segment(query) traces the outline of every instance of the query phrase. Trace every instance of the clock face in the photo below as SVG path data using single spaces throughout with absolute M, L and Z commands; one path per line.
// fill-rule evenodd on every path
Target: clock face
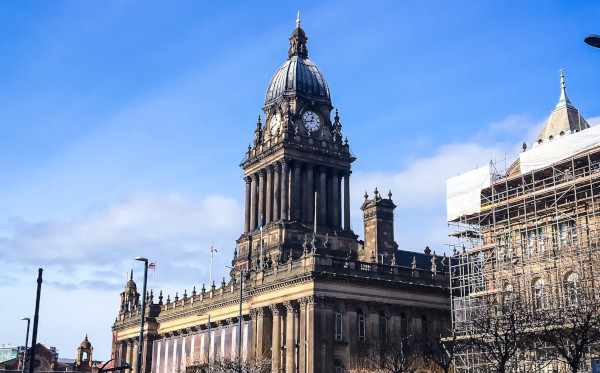
M 281 121 L 281 118 L 279 113 L 276 113 L 271 117 L 269 125 L 270 127 L 270 131 L 272 135 L 276 135 L 278 133 Z
M 302 121 L 307 130 L 312 131 L 316 131 L 320 126 L 320 117 L 315 113 L 311 111 L 307 111 L 303 114 L 302 118 Z

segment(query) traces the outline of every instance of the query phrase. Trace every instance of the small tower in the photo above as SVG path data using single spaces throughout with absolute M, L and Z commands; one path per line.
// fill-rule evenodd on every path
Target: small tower
M 374 199 L 368 199 L 368 194 L 365 192 L 365 200 L 361 206 L 364 216 L 364 248 L 366 253 L 374 252 L 373 253 L 378 263 L 391 264 L 394 253 L 394 239 L 393 216 L 396 206 L 391 199 L 392 195 L 390 190 L 387 199 L 382 198 L 376 187 L 374 194 Z
M 138 306 L 139 302 L 139 298 L 140 294 L 137 292 L 137 288 L 136 284 L 133 280 L 133 270 L 131 270 L 130 277 L 129 281 L 127 282 L 124 290 L 121 294 L 121 307 L 120 311 L 122 313 L 134 310 Z
M 73 370 L 80 371 L 92 371 L 92 356 L 93 348 L 90 342 L 89 342 L 87 334 L 86 335 L 84 341 L 83 340 L 78 349 L 77 359 L 75 363 L 75 369 Z

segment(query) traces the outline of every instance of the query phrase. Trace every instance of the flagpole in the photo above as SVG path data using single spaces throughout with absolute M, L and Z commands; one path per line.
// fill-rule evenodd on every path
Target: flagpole
M 313 234 L 316 235 L 317 229 L 317 200 L 318 194 L 316 191 L 314 194 L 315 201 L 314 206 L 314 229 Z
M 263 217 L 261 214 L 260 238 L 260 269 L 264 268 L 263 263 L 263 226 L 264 224 Z
M 210 266 L 209 277 L 209 289 L 212 285 L 212 275 L 213 257 L 213 250 L 214 244 L 215 243 L 211 244 Z
M 154 262 L 153 271 L 153 278 L 152 287 L 152 291 L 153 293 L 155 282 L 155 277 L 156 265 L 156 261 Z

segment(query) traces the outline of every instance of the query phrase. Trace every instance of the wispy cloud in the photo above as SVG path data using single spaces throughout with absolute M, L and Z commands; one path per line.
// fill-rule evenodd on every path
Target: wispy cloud
M 148 194 L 138 194 L 102 209 L 98 209 L 79 219 L 65 221 L 27 222 L 21 219 L 13 219 L 9 224 L 13 233 L 8 237 L 0 238 L 0 248 L 8 261 L 25 263 L 56 264 L 68 267 L 73 263 L 100 266 L 106 263 L 118 262 L 123 258 L 129 258 L 139 254 L 141 250 L 149 255 L 159 256 L 161 253 L 168 252 L 177 258 L 178 249 L 190 247 L 190 243 L 214 240 L 214 236 L 230 236 L 238 231 L 241 224 L 241 208 L 235 199 L 219 196 L 210 196 L 200 201 L 191 200 L 177 194 L 164 195 Z

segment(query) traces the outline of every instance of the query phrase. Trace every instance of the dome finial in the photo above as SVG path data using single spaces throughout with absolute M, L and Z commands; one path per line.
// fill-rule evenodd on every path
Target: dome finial
M 300 17 L 300 13 L 298 9 L 297 15 L 297 19 L 296 21 L 297 27 L 300 27 L 300 22 L 301 24 Z
M 569 99 L 566 93 L 566 87 L 565 82 L 564 69 L 560 69 L 561 85 L 561 93 L 560 97 L 559 102 L 556 107 L 557 108 L 561 107 L 565 105 L 570 107 L 572 104 Z

